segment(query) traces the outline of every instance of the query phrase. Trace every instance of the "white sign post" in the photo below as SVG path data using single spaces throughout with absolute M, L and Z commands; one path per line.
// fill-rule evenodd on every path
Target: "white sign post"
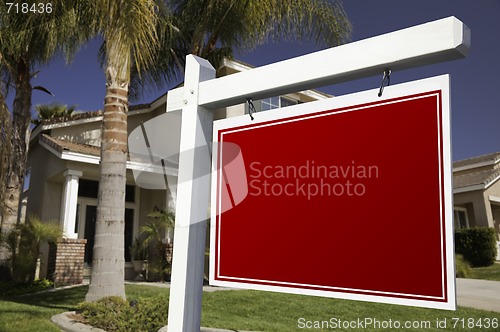
M 184 87 L 168 92 L 167 111 L 182 110 L 182 119 L 175 233 L 168 327 L 169 332 L 191 332 L 200 330 L 202 289 L 206 222 L 208 212 L 210 189 L 210 146 L 213 122 L 211 110 L 245 102 L 246 98 L 259 99 L 380 74 L 386 69 L 396 71 L 466 57 L 470 46 L 470 30 L 454 16 L 318 52 L 216 79 L 214 69 L 207 61 L 191 55 L 187 58 Z
M 212 137 L 213 116 L 212 112 L 203 107 L 198 105 L 199 82 L 215 78 L 215 70 L 207 60 L 188 55 L 186 67 L 183 103 L 180 151 L 186 151 L 179 154 L 179 164 L 176 211 L 176 221 L 174 237 L 173 262 L 170 295 L 168 331 L 199 331 L 201 315 L 201 298 L 203 283 L 205 241 L 206 231 L 206 221 L 208 217 L 208 205 L 210 189 L 210 181 L 208 176 L 202 176 L 210 174 L 210 154 L 208 142 Z

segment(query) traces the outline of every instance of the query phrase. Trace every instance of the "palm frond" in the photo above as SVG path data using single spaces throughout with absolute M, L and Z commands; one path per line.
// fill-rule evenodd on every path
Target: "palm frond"
M 159 7 L 157 24 L 154 29 L 157 31 L 158 45 L 155 55 L 154 65 L 149 66 L 146 70 L 141 70 L 134 61 L 131 67 L 131 72 L 130 99 L 135 100 L 143 96 L 145 91 L 156 90 L 161 90 L 169 83 L 174 82 L 182 77 L 184 73 L 184 68 L 185 56 L 189 53 L 186 41 L 184 40 L 177 27 L 177 19 L 169 8 L 160 4 Z
M 54 96 L 49 90 L 42 86 L 35 86 L 34 85 L 33 90 L 38 90 L 46 93 L 52 96 Z
M 170 0 L 171 5 L 177 19 L 178 33 L 187 44 L 188 53 L 192 53 L 216 62 L 215 55 L 224 53 L 228 49 L 249 50 L 269 40 L 305 39 L 314 41 L 319 46 L 329 47 L 344 43 L 349 39 L 352 28 L 340 1 L 336 0 L 261 0 L 257 1 L 219 0 Z
M 166 231 L 173 228 L 175 224 L 175 214 L 170 211 L 164 211 L 156 208 L 151 212 L 147 214 L 149 219 L 147 223 L 140 228 L 139 234 L 145 235 L 144 245 L 148 245 L 153 242 L 161 243 L 162 239 L 162 234 Z
M 38 247 L 41 243 L 45 241 L 50 242 L 55 242 L 62 237 L 63 233 L 62 229 L 57 221 L 50 221 L 42 222 L 40 218 L 36 216 L 31 214 L 25 224 L 20 224 L 21 230 L 21 234 L 25 236 L 27 241 L 34 244 Z
M 44 120 L 65 117 L 71 117 L 76 109 L 76 105 L 67 106 L 63 104 L 57 103 L 53 103 L 49 104 L 38 104 L 34 107 L 37 114 L 37 119 L 33 119 L 32 122 L 36 125 L 40 124 Z
M 85 4 L 91 4 L 90 0 L 60 0 L 53 8 L 53 12 L 41 15 L 32 13 L 12 13 L 6 14 L 8 6 L 4 3 L 0 4 L 2 24 L 0 28 L 0 41 L 1 39 L 0 52 L 7 63 L 14 64 L 16 60 L 23 59 L 32 66 L 43 65 L 49 62 L 57 52 L 63 52 L 67 55 L 68 59 L 74 54 L 81 44 L 93 36 L 95 32 L 91 24 L 83 25 L 80 21 L 86 16 L 81 13 L 86 8 L 94 8 Z M 16 70 L 15 66 L 11 66 L 11 70 Z
M 153 64 L 158 48 L 158 37 L 155 29 L 158 19 L 158 7 L 156 1 L 150 0 L 133 0 L 116 2 L 116 0 L 101 0 L 96 2 L 100 10 L 98 18 L 98 24 L 99 30 L 106 42 L 106 59 L 108 64 L 118 69 L 119 76 L 123 76 L 121 79 L 128 81 L 130 73 L 129 68 L 133 60 L 139 74 Z

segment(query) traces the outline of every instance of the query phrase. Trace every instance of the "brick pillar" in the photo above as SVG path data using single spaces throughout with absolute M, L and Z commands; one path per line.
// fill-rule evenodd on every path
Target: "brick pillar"
M 83 282 L 83 276 L 84 258 L 86 239 L 75 239 L 63 238 L 56 243 L 49 244 L 49 252 L 47 274 L 47 278 L 53 281 L 56 286 L 63 285 L 79 284 Z

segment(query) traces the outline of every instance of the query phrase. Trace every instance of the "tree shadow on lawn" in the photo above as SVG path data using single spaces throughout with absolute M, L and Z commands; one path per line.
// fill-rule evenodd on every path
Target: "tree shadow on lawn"
M 68 311 L 75 310 L 78 303 L 83 302 L 88 289 L 88 285 L 82 285 L 71 288 L 49 291 L 44 291 L 32 294 L 27 294 L 14 297 L 0 297 L 0 300 L 13 302 L 35 306 L 52 309 L 58 309 L 64 311 Z

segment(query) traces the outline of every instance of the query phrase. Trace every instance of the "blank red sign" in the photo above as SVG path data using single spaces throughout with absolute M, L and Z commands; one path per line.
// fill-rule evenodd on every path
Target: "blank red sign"
M 214 124 L 214 165 L 218 167 L 213 177 L 211 251 L 211 284 L 219 285 L 448 309 L 455 309 L 455 291 L 453 258 L 448 76 L 444 76 L 386 88 L 381 99 L 372 91 L 256 114 L 253 122 L 247 116 L 219 121 Z

